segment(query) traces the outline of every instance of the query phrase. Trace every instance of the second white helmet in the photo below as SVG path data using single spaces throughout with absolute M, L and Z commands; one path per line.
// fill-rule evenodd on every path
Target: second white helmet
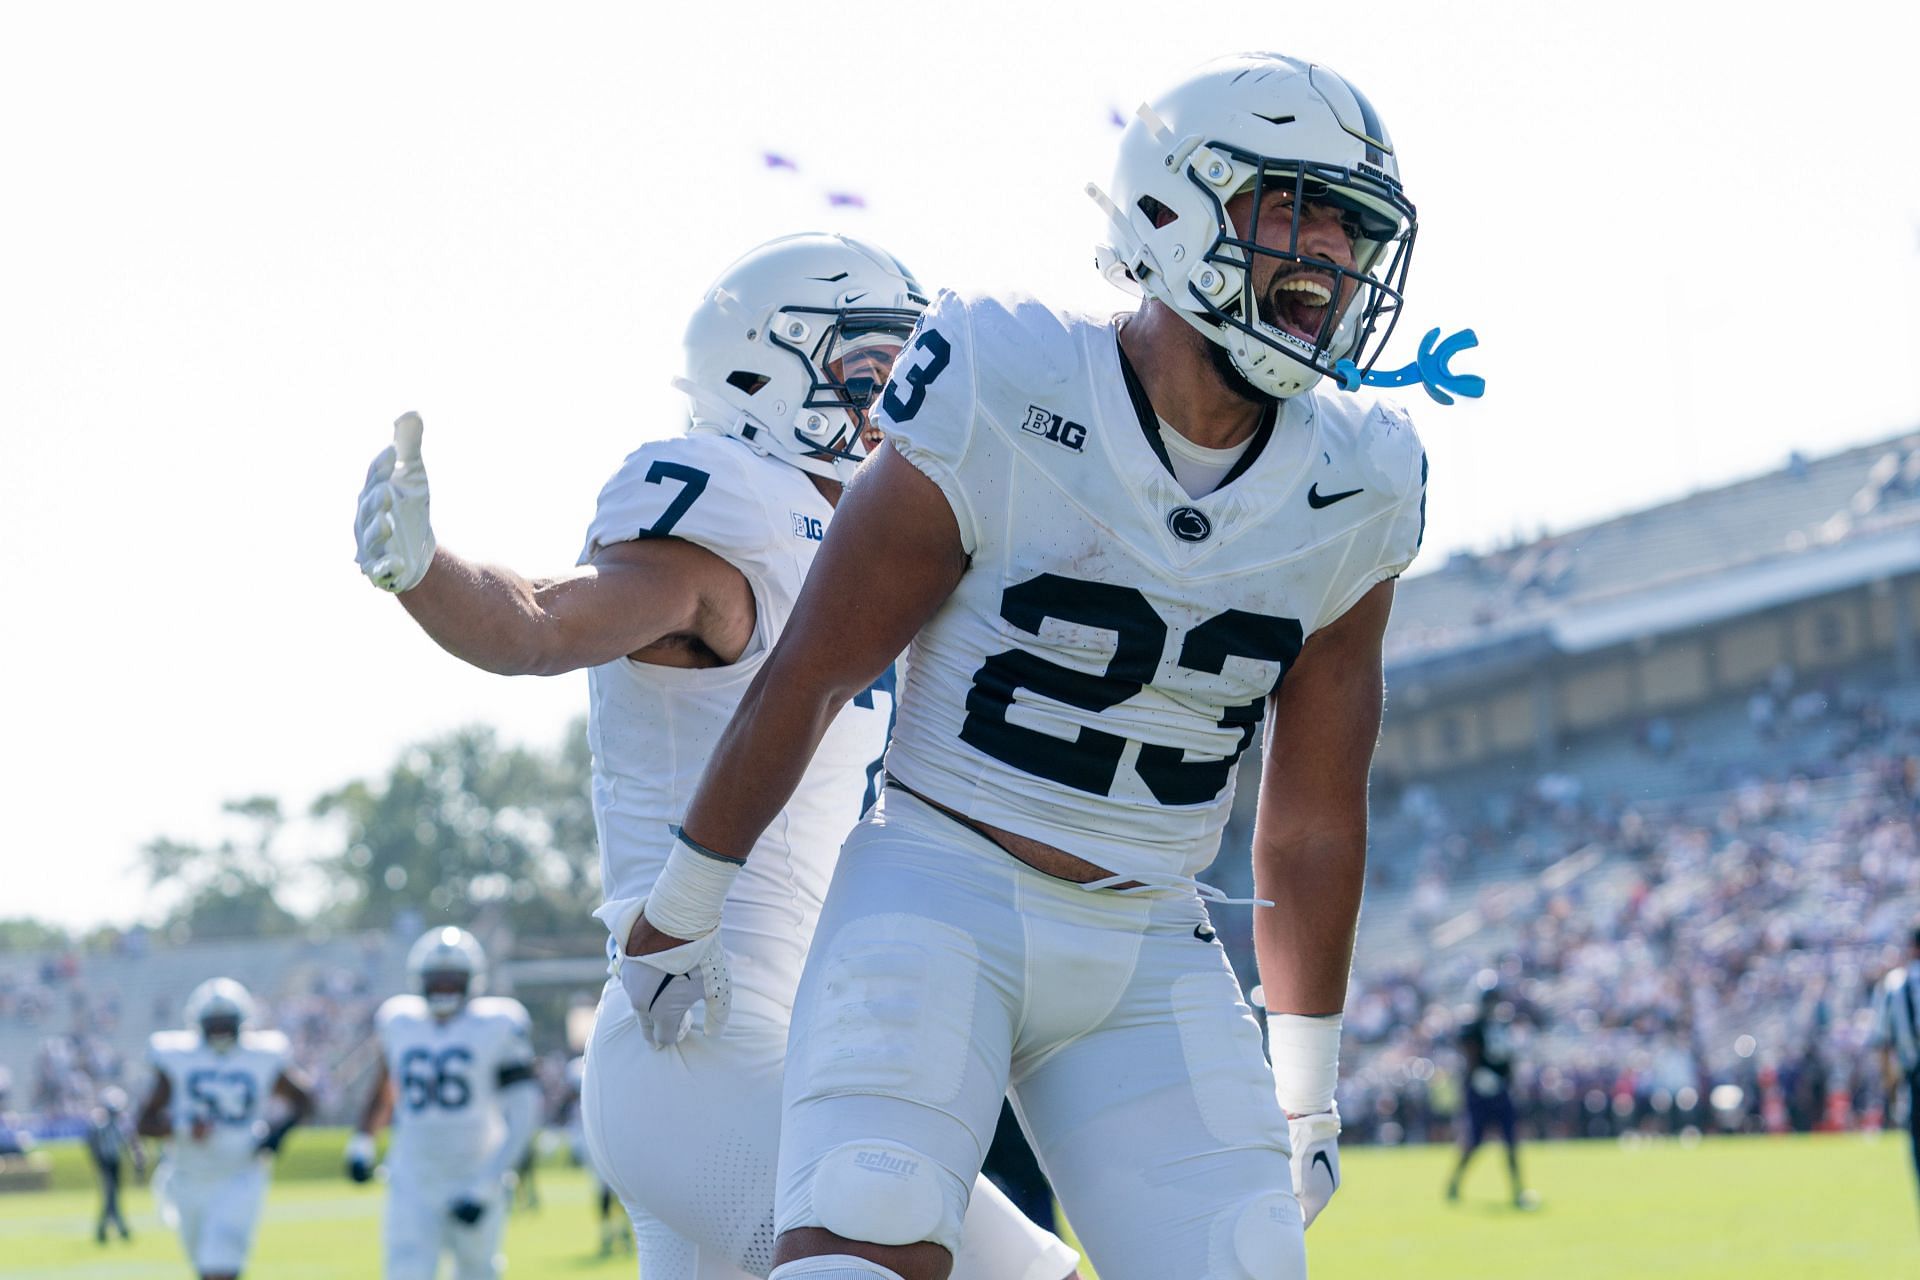
M 476 938 L 465 930 L 450 926 L 431 929 L 413 944 L 406 959 L 409 979 L 434 1014 L 445 1016 L 458 1012 L 472 994 L 478 994 L 484 985 L 487 963 L 484 951 Z
M 1109 218 L 1110 241 L 1097 247 L 1096 260 L 1109 281 L 1165 303 L 1219 347 L 1255 390 L 1278 399 L 1300 394 L 1345 361 L 1369 368 L 1397 319 L 1417 226 L 1415 208 L 1402 191 L 1392 139 L 1366 96 L 1327 67 L 1272 53 L 1248 53 L 1211 61 L 1142 108 L 1123 135 L 1109 195 L 1088 187 Z M 1291 303 L 1312 314 L 1307 322 L 1273 314 L 1272 301 L 1254 296 L 1253 269 L 1257 254 L 1280 259 L 1279 270 L 1331 278 L 1337 289 Z M 1352 269 L 1301 253 L 1299 211 L 1315 204 L 1336 208 L 1354 254 Z M 1267 194 L 1291 194 L 1292 236 L 1259 235 L 1258 216 Z M 1236 228 L 1226 209 L 1228 200 L 1252 191 L 1252 226 Z
M 758 452 L 778 458 L 815 476 L 846 482 L 865 456 L 866 411 L 884 387 L 892 361 L 929 302 L 920 285 L 899 261 L 878 248 L 843 236 L 810 233 L 781 237 L 757 247 L 728 267 L 707 291 L 685 330 L 685 373 L 673 383 L 692 399 L 695 426 L 737 436 Z
M 227 1048 L 236 1043 L 244 1026 L 253 1019 L 255 1011 L 254 1001 L 245 987 L 234 979 L 220 977 L 202 981 L 190 994 L 185 1005 L 185 1017 L 189 1026 L 199 1029 L 206 1044 L 216 1048 Z

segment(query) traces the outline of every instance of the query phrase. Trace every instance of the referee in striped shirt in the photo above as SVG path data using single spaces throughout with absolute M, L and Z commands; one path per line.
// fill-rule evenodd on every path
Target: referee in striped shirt
M 1879 1048 L 1883 1080 L 1890 1112 L 1903 1078 L 1908 1091 L 1907 1119 L 1912 1143 L 1916 1174 L 1920 1176 L 1920 926 L 1915 926 L 1908 963 L 1887 973 L 1877 989 L 1874 1040 Z

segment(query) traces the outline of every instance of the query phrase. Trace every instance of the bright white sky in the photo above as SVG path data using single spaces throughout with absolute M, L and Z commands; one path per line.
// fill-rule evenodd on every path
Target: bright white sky
M 502 681 L 446 658 L 354 570 L 350 518 L 365 467 L 404 408 L 423 412 L 438 534 L 452 548 L 535 572 L 571 564 L 598 485 L 629 449 L 683 421 L 670 379 L 685 315 L 723 264 L 761 239 L 802 228 L 842 230 L 888 245 L 932 285 L 1021 288 L 1066 305 L 1124 306 L 1089 267 L 1098 214 L 1079 189 L 1108 175 L 1115 134 L 1105 119 L 1211 54 L 1267 46 L 1327 62 L 1362 86 L 1392 129 L 1423 224 L 1394 366 L 1426 327 L 1477 327 L 1484 345 L 1459 363 L 1490 380 L 1487 400 L 1450 409 L 1414 402 L 1433 461 L 1427 556 L 1587 520 L 1920 422 L 1920 152 L 1907 5 L 1823 3 L 1794 23 L 1763 23 L 1756 5 L 1586 4 L 980 3 L 865 7 L 711 2 L 685 5 L 26 5 L 0 13 L 0 169 L 7 187 L 0 244 L 0 564 L 14 586 L 1 635 L 5 869 L 0 911 L 85 923 L 155 914 L 130 858 L 146 837 L 214 835 L 223 798 L 270 791 L 300 809 L 321 789 L 384 768 L 402 744 L 472 720 L 545 743 L 584 705 L 584 678 Z M 829 211 L 827 188 L 863 192 L 868 211 Z M 761 170 L 763 148 L 796 157 L 800 176 Z

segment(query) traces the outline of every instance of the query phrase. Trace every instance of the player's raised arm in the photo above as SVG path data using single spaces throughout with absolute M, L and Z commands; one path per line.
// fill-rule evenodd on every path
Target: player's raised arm
M 1279 1099 L 1293 1131 L 1295 1186 L 1309 1223 L 1338 1186 L 1338 1118 L 1334 1108 L 1341 1020 L 1365 875 L 1368 780 L 1383 704 L 1382 641 L 1393 598 L 1392 580 L 1375 585 L 1339 619 L 1313 635 L 1273 699 L 1267 742 L 1298 744 L 1294 750 L 1266 753 L 1253 847 L 1255 892 L 1275 905 L 1255 912 L 1254 941 L 1269 1017 L 1269 1039 Z
M 420 419 L 409 413 L 396 422 L 395 442 L 377 456 L 369 471 L 356 514 L 357 563 L 374 584 L 392 592 L 427 634 L 455 657 L 498 675 L 553 675 L 614 660 L 674 637 L 694 641 L 721 664 L 736 659 L 751 637 L 755 605 L 743 574 L 710 550 L 672 536 L 614 543 L 597 548 L 589 563 L 552 577 L 529 578 L 507 567 L 470 561 L 437 544 L 428 518 L 428 481 L 419 453 Z

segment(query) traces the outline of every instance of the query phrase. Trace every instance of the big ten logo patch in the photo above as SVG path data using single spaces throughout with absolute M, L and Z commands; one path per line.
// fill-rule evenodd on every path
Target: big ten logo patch
M 1081 424 L 1064 419 L 1062 415 L 1037 405 L 1030 405 L 1022 428 L 1074 452 L 1082 451 L 1086 435 L 1086 428 Z
M 824 522 L 816 517 L 807 516 L 797 512 L 790 512 L 794 537 L 820 542 L 824 536 Z

